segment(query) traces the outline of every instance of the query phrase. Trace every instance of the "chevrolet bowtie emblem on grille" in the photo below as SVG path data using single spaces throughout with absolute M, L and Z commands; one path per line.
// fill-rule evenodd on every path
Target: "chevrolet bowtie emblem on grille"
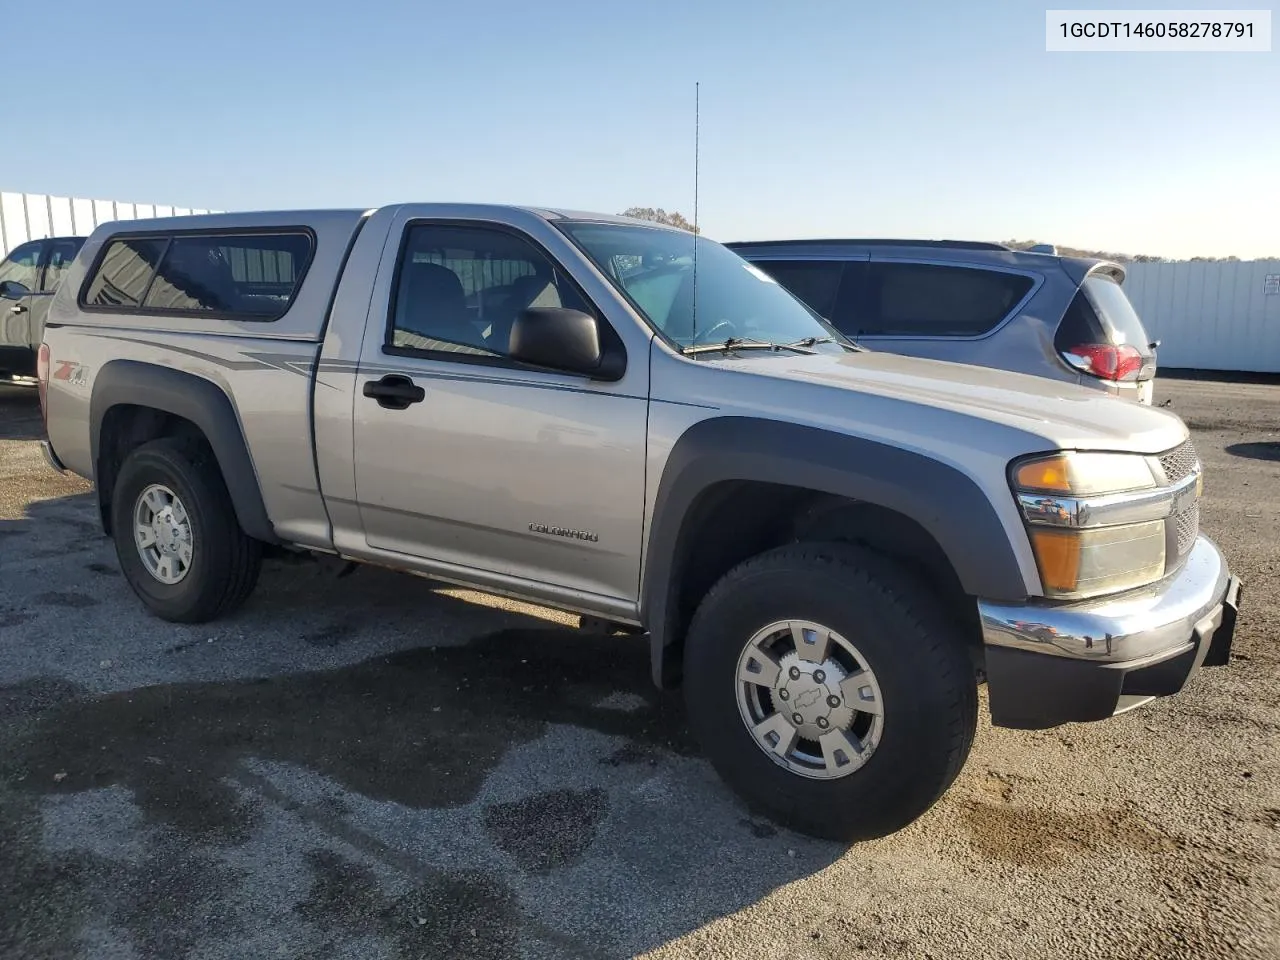
M 533 532 L 597 543 L 599 539 L 598 534 L 588 531 L 583 531 L 537 523 L 529 523 L 529 529 Z

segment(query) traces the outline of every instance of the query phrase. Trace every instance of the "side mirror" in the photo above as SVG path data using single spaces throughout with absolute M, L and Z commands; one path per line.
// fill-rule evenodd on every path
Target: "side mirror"
M 511 329 L 508 347 L 511 358 L 528 364 L 587 375 L 595 379 L 611 380 L 620 378 L 622 371 L 619 351 L 607 349 L 601 342 L 601 328 L 596 318 L 577 310 L 562 308 L 539 307 L 525 309 L 517 317 Z
M 0 298 L 12 300 L 19 300 L 29 295 L 31 291 L 22 283 L 15 281 L 4 281 L 0 283 Z

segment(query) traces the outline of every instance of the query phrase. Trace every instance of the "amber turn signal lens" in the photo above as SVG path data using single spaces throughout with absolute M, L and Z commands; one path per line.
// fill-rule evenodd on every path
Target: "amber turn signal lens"
M 1071 487 L 1067 461 L 1064 457 L 1051 457 L 1025 463 L 1017 468 L 1015 476 L 1015 488 L 1026 490 L 1046 490 L 1067 493 L 1071 493 Z
M 1076 532 L 1047 529 L 1030 529 L 1030 534 L 1043 586 L 1054 593 L 1067 593 L 1076 590 L 1079 575 L 1081 551 L 1081 538 Z

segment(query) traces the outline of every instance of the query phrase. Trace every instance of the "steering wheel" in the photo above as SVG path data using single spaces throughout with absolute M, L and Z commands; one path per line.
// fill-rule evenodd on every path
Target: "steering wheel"
M 726 319 L 716 323 L 708 330 L 696 338 L 696 342 L 705 343 L 717 342 L 717 340 L 722 339 L 726 340 L 731 338 L 736 331 L 736 325 L 731 321 Z M 725 329 L 725 335 L 721 338 L 715 336 L 716 332 Z

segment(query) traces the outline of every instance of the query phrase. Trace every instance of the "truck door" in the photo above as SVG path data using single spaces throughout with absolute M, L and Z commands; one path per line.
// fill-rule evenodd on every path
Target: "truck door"
M 32 340 L 32 308 L 33 294 L 38 288 L 39 267 L 45 241 L 32 241 L 16 247 L 0 264 L 0 283 L 10 282 L 23 285 L 29 293 L 25 296 L 0 298 L 0 372 L 21 376 L 35 376 L 35 355 Z
M 429 561 L 418 568 L 548 599 L 577 595 L 587 609 L 619 609 L 636 598 L 641 548 L 647 408 L 647 353 L 632 350 L 623 379 L 613 382 L 531 368 L 507 358 L 508 333 L 518 311 L 531 306 L 568 307 L 603 315 L 542 244 L 523 230 L 482 220 L 469 222 L 414 219 L 409 207 L 395 219 L 374 294 L 353 394 L 355 489 L 369 549 Z

